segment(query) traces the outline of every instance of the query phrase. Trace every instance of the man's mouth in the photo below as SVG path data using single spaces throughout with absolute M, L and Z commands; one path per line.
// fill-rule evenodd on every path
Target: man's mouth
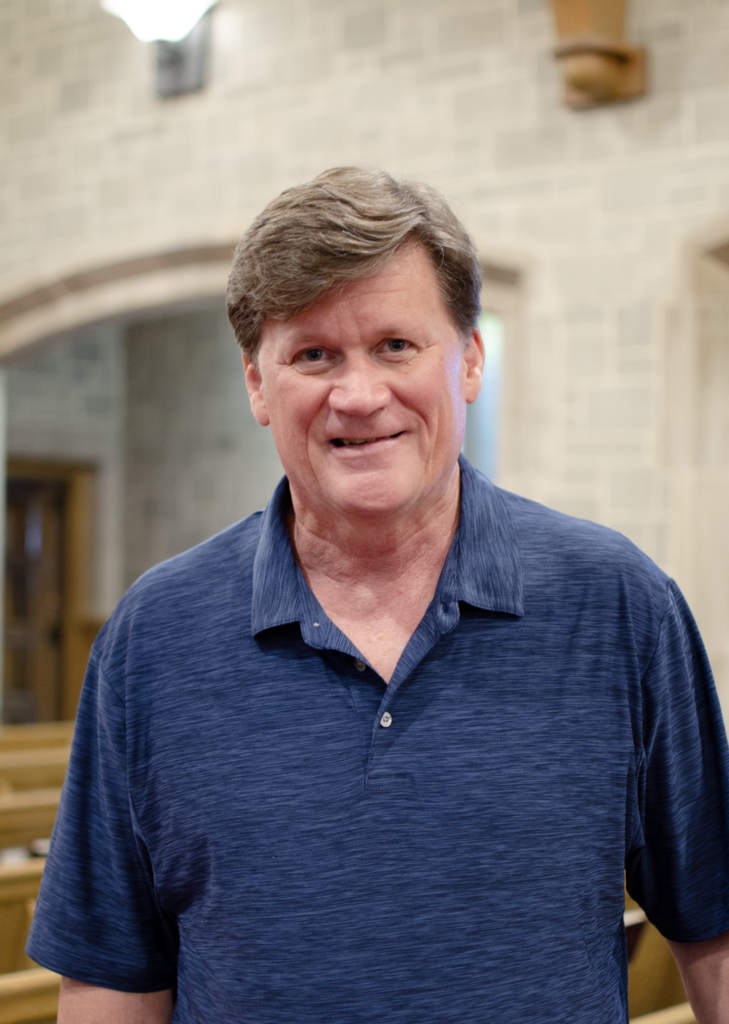
M 398 437 L 403 432 L 401 431 L 394 434 L 368 438 L 333 438 L 331 443 L 337 447 L 356 446 L 371 444 L 375 442 L 387 440 Z

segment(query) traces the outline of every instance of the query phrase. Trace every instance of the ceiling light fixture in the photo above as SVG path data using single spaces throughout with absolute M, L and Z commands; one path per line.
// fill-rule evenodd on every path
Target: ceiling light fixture
M 161 100 L 200 91 L 206 84 L 209 51 L 211 9 L 217 0 L 99 0 L 100 6 L 109 13 L 122 19 L 138 39 L 144 42 L 156 42 L 157 50 L 156 73 L 157 95 Z
M 139 40 L 146 42 L 161 40 L 178 43 L 188 35 L 204 15 L 214 4 L 216 0 L 99 0 L 101 7 L 108 12 L 121 18 Z

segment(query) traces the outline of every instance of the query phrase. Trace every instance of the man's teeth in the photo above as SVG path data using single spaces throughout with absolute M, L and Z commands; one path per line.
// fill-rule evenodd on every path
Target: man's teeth
M 363 445 L 373 443 L 381 440 L 385 440 L 395 438 L 399 436 L 401 432 L 390 435 L 385 435 L 380 437 L 364 438 L 338 438 L 331 440 L 334 445 L 339 447 L 357 445 Z
M 336 446 L 340 447 L 344 446 L 361 445 L 369 444 L 381 440 L 388 439 L 389 436 L 382 436 L 384 437 L 360 438 L 340 438 L 334 439 L 332 443 Z

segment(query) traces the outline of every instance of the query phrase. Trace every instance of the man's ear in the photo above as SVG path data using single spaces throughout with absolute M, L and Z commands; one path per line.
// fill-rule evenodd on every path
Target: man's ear
M 248 393 L 252 412 L 257 422 L 262 426 L 270 426 L 270 421 L 263 393 L 263 386 L 260 372 L 256 363 L 253 362 L 243 353 L 242 357 L 245 373 L 246 386 Z
M 465 369 L 464 396 L 467 403 L 473 403 L 479 395 L 482 385 L 485 356 L 484 343 L 479 329 L 474 329 L 465 344 L 463 356 Z

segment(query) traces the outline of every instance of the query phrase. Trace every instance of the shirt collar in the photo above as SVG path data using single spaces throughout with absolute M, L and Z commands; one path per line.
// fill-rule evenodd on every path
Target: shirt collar
M 291 500 L 288 481 L 284 475 L 263 514 L 260 538 L 253 565 L 252 595 L 252 634 L 256 635 L 262 630 L 301 621 L 303 610 L 301 606 L 298 578 L 300 572 L 293 556 L 286 519 Z
M 517 542 L 503 493 L 478 472 L 461 455 L 459 462 L 461 473 L 461 510 L 458 528 L 438 586 L 436 598 L 449 604 L 462 601 L 481 609 L 523 616 L 523 581 Z M 317 647 L 341 646 L 341 642 L 332 643 L 332 625 L 306 584 L 293 556 L 286 519 L 290 501 L 288 481 L 283 477 L 263 515 L 260 539 L 253 566 L 252 605 L 252 635 L 273 627 L 299 622 L 306 641 Z M 314 634 L 308 627 L 318 621 Z
M 481 609 L 523 616 L 523 575 L 516 536 L 507 507 L 505 494 L 472 467 L 462 455 L 459 460 L 461 472 L 461 512 L 456 539 L 458 543 L 458 563 L 456 593 L 458 599 Z

